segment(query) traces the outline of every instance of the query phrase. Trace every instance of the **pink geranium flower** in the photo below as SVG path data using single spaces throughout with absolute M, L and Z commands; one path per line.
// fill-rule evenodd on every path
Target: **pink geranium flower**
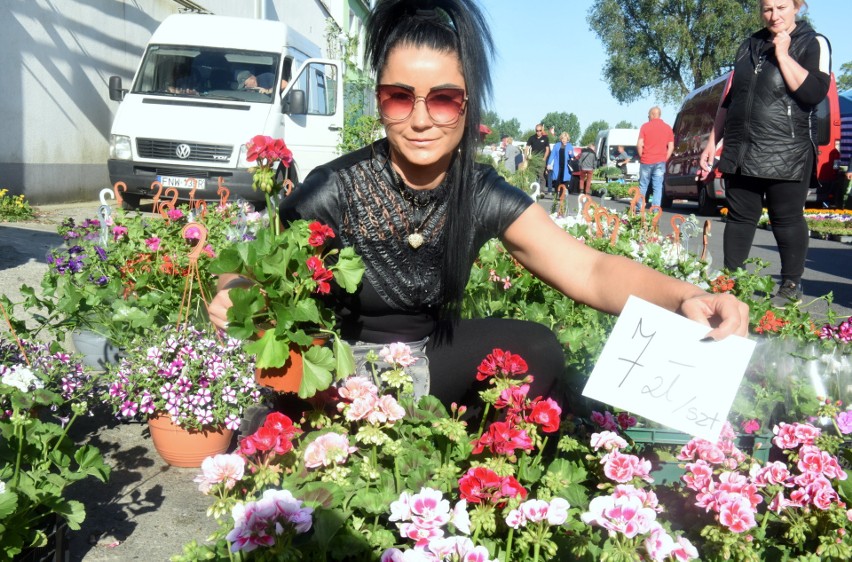
M 308 468 L 316 468 L 320 466 L 328 466 L 334 464 L 340 464 L 346 461 L 349 455 L 357 450 L 357 448 L 350 446 L 348 438 L 346 435 L 334 433 L 328 433 L 319 437 L 305 448 L 304 456 L 305 466 Z
M 235 454 L 218 454 L 214 456 L 205 458 L 201 466 L 202 474 L 195 477 L 194 482 L 199 483 L 199 490 L 206 495 L 212 487 L 218 484 L 223 483 L 226 489 L 232 489 L 237 482 L 243 478 L 245 465 L 245 461 L 242 456 Z
M 838 413 L 835 420 L 839 429 L 842 434 L 846 435 L 852 433 L 852 411 L 847 410 Z
M 732 495 L 719 505 L 719 522 L 730 530 L 735 533 L 742 533 L 756 526 L 755 513 L 749 500 L 741 496 L 736 495 Z
M 402 367 L 408 367 L 416 363 L 417 359 L 411 355 L 411 351 L 410 346 L 400 342 L 396 342 L 384 347 L 380 350 L 379 355 L 384 361 L 392 365 Z
M 161 239 L 157 237 L 153 237 L 151 238 L 145 239 L 145 243 L 149 250 L 155 252 L 159 250 L 161 245 Z
M 603 449 L 609 452 L 617 451 L 628 446 L 627 442 L 617 434 L 611 431 L 604 431 L 602 432 L 592 434 L 590 444 L 596 450 Z

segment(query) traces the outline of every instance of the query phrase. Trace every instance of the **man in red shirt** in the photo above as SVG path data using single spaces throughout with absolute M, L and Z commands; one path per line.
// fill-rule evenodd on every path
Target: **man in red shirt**
M 665 167 L 667 161 L 674 149 L 674 137 L 672 128 L 661 119 L 661 109 L 656 105 L 650 109 L 648 116 L 649 120 L 641 126 L 637 146 L 637 151 L 640 157 L 639 187 L 643 197 L 649 206 L 659 205 L 661 200 Z M 649 183 L 651 183 L 651 193 L 648 194 Z

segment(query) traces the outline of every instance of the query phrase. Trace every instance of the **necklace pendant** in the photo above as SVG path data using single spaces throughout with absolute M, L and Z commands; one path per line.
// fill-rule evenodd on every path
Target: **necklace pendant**
M 415 231 L 414 233 L 408 235 L 407 240 L 409 245 L 414 249 L 419 248 L 424 242 L 424 238 L 419 232 Z

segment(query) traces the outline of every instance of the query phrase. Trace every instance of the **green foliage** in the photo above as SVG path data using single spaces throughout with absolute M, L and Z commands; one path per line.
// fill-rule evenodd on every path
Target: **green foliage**
M 574 113 L 558 112 L 549 112 L 539 121 L 545 125 L 545 129 L 549 131 L 552 126 L 555 132 L 555 138 L 550 138 L 551 142 L 558 140 L 559 136 L 562 132 L 568 132 L 572 143 L 576 145 L 579 138 L 581 129 L 579 120 Z
M 491 131 L 484 139 L 484 144 L 499 144 L 502 135 L 507 135 L 512 137 L 517 140 L 525 140 L 520 129 L 520 123 L 517 118 L 512 118 L 505 120 L 501 119 L 494 110 L 485 110 L 481 117 L 481 123 L 489 127 Z
M 58 230 L 65 240 L 65 246 L 52 251 L 48 259 L 48 268 L 41 281 L 42 294 L 38 297 L 30 287 L 23 287 L 24 303 L 30 311 L 46 310 L 45 315 L 35 314 L 42 326 L 62 341 L 66 332 L 83 328 L 99 333 L 119 347 L 127 347 L 137 337 L 144 336 L 150 329 L 176 323 L 181 312 L 196 320 L 206 320 L 206 310 L 199 294 L 210 297 L 216 282 L 206 271 L 212 255 L 231 243 L 229 238 L 236 235 L 233 223 L 237 222 L 239 208 L 232 204 L 224 208 L 214 209 L 196 221 L 206 227 L 206 238 L 196 262 L 200 275 L 193 280 L 193 295 L 182 310 L 181 301 L 190 271 L 190 254 L 198 243 L 200 230 L 187 230 L 191 217 L 189 207 L 183 206 L 172 210 L 170 219 L 136 212 L 112 211 L 112 226 L 101 226 L 103 219 L 88 219 L 79 225 L 72 219 L 67 219 Z
M 24 194 L 14 195 L 8 195 L 8 189 L 0 189 L 0 222 L 6 221 L 11 222 L 31 220 L 35 217 L 35 211 L 26 200 Z
M 838 92 L 844 92 L 852 89 L 852 61 L 848 61 L 840 65 L 839 72 L 836 76 L 837 88 Z
M 291 344 L 302 349 L 312 348 L 304 357 L 306 373 L 299 393 L 306 396 L 329 387 L 332 370 L 340 377 L 352 373 L 350 351 L 337 337 L 334 356 L 325 348 L 312 347 L 314 338 L 319 333 L 334 335 L 334 313 L 321 298 L 331 290 L 329 282 L 332 278 L 342 290 L 351 293 L 356 291 L 364 272 L 363 263 L 351 247 L 329 250 L 324 248 L 327 238 L 326 226 L 300 219 L 278 233 L 266 228 L 258 232 L 257 239 L 226 248 L 210 266 L 211 273 L 235 273 L 251 281 L 251 286 L 231 288 L 230 297 L 234 304 L 228 311 L 229 335 L 248 341 L 245 350 L 256 355 L 258 368 L 281 367 L 287 361 Z
M 602 130 L 604 130 L 611 128 L 606 120 L 596 120 L 589 124 L 584 131 L 579 143 L 581 146 L 585 146 L 596 141 L 598 133 Z
M 80 415 L 86 412 L 86 404 L 73 403 L 71 419 L 63 424 L 50 413 L 50 408 L 62 406 L 65 401 L 59 394 L 30 385 L 19 387 L 0 383 L 0 394 L 8 400 L 8 409 L 0 419 L 0 482 L 4 482 L 4 490 L 0 490 L 0 559 L 13 559 L 25 548 L 44 546 L 47 540 L 45 534 L 58 516 L 65 520 L 70 529 L 78 531 L 85 518 L 85 509 L 82 503 L 65 499 L 64 492 L 70 484 L 92 477 L 105 482 L 111 473 L 95 446 L 77 446 L 68 435 L 69 429 Z M 18 368 L 26 370 L 30 377 L 34 376 L 22 363 Z
M 608 54 L 603 73 L 613 96 L 623 104 L 651 96 L 667 103 L 679 103 L 685 94 L 718 76 L 733 64 L 737 48 L 750 34 L 761 27 L 758 10 L 759 3 L 755 0 L 670 0 L 631 2 L 616 0 L 595 0 L 587 15 L 587 22 L 601 40 Z
M 340 153 L 347 153 L 368 145 L 375 141 L 380 137 L 382 128 L 379 118 L 375 116 L 363 114 L 360 106 L 350 105 L 346 111 L 345 121 L 344 126 L 340 134 L 340 141 L 337 148 Z
M 625 120 L 622 120 L 617 123 L 614 127 L 615 128 L 620 128 L 633 129 L 638 128 L 630 122 Z

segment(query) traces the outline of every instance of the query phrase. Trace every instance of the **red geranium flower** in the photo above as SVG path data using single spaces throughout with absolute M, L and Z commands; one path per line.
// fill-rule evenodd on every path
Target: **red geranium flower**
M 328 238 L 334 238 L 335 235 L 332 229 L 328 226 L 316 221 L 310 223 L 309 228 L 311 233 L 308 242 L 312 247 L 319 247 L 323 245 Z
M 516 448 L 529 451 L 533 449 L 533 443 L 529 436 L 525 430 L 519 429 L 506 422 L 494 422 L 489 427 L 487 432 L 473 442 L 474 447 L 472 453 L 479 454 L 487 447 L 492 453 L 508 455 L 514 454 Z
M 767 332 L 777 332 L 787 323 L 782 317 L 777 317 L 772 310 L 768 310 L 760 320 L 758 325 L 755 329 L 756 332 L 761 334 Z
M 519 497 L 524 500 L 528 493 L 513 476 L 501 477 L 491 470 L 482 466 L 469 469 L 465 475 L 459 480 L 459 490 L 461 497 L 471 503 L 492 503 L 499 507 L 505 504 L 508 499 Z
M 312 277 L 317 283 L 317 287 L 316 292 L 320 294 L 328 294 L 330 291 L 330 284 L 328 283 L 333 277 L 333 272 L 325 268 L 321 259 L 315 256 L 311 256 L 306 262 L 309 269 L 312 273 Z
M 527 362 L 519 355 L 515 355 L 510 352 L 499 349 L 493 349 L 492 353 L 487 356 L 481 363 L 478 368 L 476 379 L 482 381 L 489 377 L 500 375 L 508 377 L 512 377 L 526 373 L 528 369 Z
M 538 400 L 533 403 L 531 412 L 527 419 L 529 421 L 539 425 L 543 433 L 551 433 L 557 431 L 560 425 L 561 407 L 553 400 L 548 398 L 544 400 Z

